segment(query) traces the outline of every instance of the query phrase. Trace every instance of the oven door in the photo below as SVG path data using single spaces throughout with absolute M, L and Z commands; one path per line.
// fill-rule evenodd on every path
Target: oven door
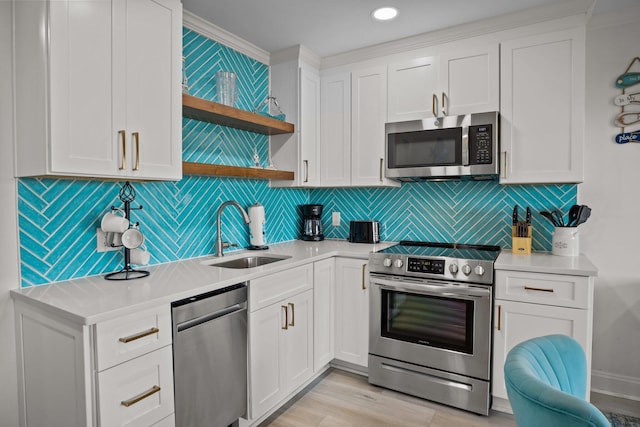
M 471 285 L 440 281 L 371 274 L 370 313 L 370 354 L 485 380 L 490 380 L 491 317 L 492 313 L 492 290 L 490 286 Z

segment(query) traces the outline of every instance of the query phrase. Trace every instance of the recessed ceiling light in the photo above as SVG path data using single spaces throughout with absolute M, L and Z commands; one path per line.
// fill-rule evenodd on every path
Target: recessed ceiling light
M 372 12 L 372 15 L 375 19 L 384 21 L 385 20 L 390 20 L 394 18 L 398 15 L 398 11 L 396 8 L 392 7 L 382 7 L 377 9 Z

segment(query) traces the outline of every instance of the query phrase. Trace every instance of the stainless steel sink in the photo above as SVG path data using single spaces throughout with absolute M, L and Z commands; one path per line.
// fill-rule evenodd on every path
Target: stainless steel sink
M 259 256 L 250 255 L 231 259 L 227 261 L 213 262 L 207 265 L 215 267 L 238 269 L 247 269 L 269 264 L 291 258 L 290 256 L 280 255 L 269 255 Z

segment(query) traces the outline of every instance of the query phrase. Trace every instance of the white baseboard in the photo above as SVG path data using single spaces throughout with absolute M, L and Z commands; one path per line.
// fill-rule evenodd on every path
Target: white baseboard
M 592 370 L 591 385 L 591 390 L 602 394 L 634 400 L 640 401 L 640 378 L 624 376 L 596 370 Z

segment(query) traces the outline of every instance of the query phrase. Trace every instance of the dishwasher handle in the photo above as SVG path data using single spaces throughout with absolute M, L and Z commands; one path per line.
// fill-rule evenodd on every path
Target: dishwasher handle
M 238 303 L 215 312 L 206 314 L 177 324 L 176 327 L 178 333 L 188 329 L 192 328 L 201 324 L 221 318 L 232 314 L 237 312 L 246 311 L 246 302 Z

